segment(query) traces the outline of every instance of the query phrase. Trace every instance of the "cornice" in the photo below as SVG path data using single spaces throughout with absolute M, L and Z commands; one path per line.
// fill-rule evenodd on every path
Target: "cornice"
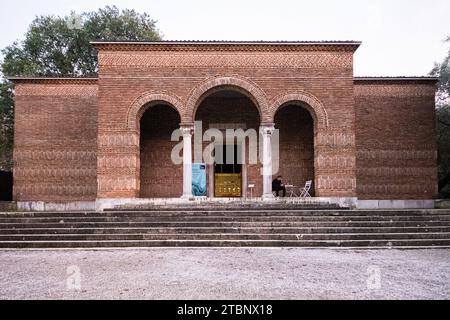
M 261 52 L 294 51 L 344 51 L 355 52 L 362 42 L 350 41 L 334 41 L 312 42 L 299 41 L 297 42 L 280 41 L 276 42 L 253 41 L 168 41 L 146 42 L 114 42 L 94 41 L 90 43 L 97 49 L 101 51 L 238 51 Z
M 7 79 L 17 84 L 59 84 L 82 85 L 98 85 L 98 78 L 59 78 L 53 77 L 55 78 L 49 77 L 8 77 Z
M 426 76 L 420 77 L 405 77 L 399 76 L 401 77 L 355 77 L 353 82 L 357 85 L 382 85 L 387 84 L 392 85 L 397 84 L 401 85 L 402 84 L 420 84 L 435 85 L 440 80 L 436 77 L 430 77 Z

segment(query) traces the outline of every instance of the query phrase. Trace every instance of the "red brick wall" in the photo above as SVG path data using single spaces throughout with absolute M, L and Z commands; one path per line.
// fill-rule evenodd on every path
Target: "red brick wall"
M 100 71 L 98 80 L 16 80 L 16 131 L 14 161 L 15 199 L 20 201 L 31 200 L 63 201 L 70 200 L 92 200 L 96 198 L 127 198 L 155 196 L 177 196 L 181 194 L 181 166 L 173 167 L 166 162 L 170 147 L 165 135 L 181 123 L 185 125 L 194 121 L 196 108 L 205 97 L 224 89 L 237 91 L 249 97 L 238 101 L 206 98 L 196 117 L 213 122 L 245 122 L 257 130 L 261 122 L 274 124 L 282 130 L 281 175 L 299 185 L 314 175 L 316 197 L 358 197 L 362 199 L 429 199 L 437 193 L 434 105 L 435 84 L 427 80 L 353 80 L 353 54 L 358 45 L 312 44 L 293 45 L 287 44 L 107 44 L 98 46 Z M 159 105 L 163 102 L 171 104 L 179 114 L 156 109 L 144 115 L 142 138 L 139 123 L 147 105 Z M 256 196 L 261 194 L 262 183 L 260 179 L 259 166 L 248 167 L 249 181 L 257 184 Z M 275 117 L 278 108 L 293 104 L 301 105 L 311 113 L 314 129 L 301 108 L 284 109 Z M 153 188 L 160 178 L 168 181 L 173 187 Z M 164 150 L 162 160 L 148 161 L 157 158 L 158 145 Z M 157 166 L 165 168 L 157 174 Z M 314 151 L 314 166 L 310 158 Z M 293 162 L 294 153 L 300 156 Z
M 304 186 L 306 181 L 310 180 L 314 181 L 314 134 L 313 119 L 307 110 L 295 105 L 289 105 L 279 110 L 275 117 L 276 128 L 279 129 L 280 141 L 280 148 L 279 174 L 283 176 L 283 182 L 299 187 Z M 309 193 L 314 196 L 314 189 Z M 312 190 L 316 187 L 313 185 Z
M 97 192 L 96 174 L 97 154 L 97 88 L 96 81 L 81 80 L 77 81 L 41 80 L 43 81 L 17 81 L 15 89 L 15 128 L 14 171 L 14 200 L 19 201 L 50 201 L 95 200 Z
M 172 162 L 171 157 L 172 148 L 179 142 L 171 142 L 171 136 L 172 132 L 179 128 L 180 118 L 177 111 L 168 106 L 162 105 L 156 105 L 148 109 L 144 114 L 141 120 L 140 151 L 140 198 L 180 197 L 182 194 L 183 172 L 182 165 L 176 165 Z
M 360 199 L 433 199 L 437 194 L 437 162 L 435 132 L 435 86 L 433 82 L 427 81 L 361 81 L 355 81 L 357 166 L 357 194 Z
M 294 93 L 311 103 L 315 116 L 316 131 L 315 148 L 316 156 L 315 175 L 317 196 L 356 196 L 355 129 L 353 82 L 353 54 L 355 46 L 312 45 L 298 46 L 279 46 L 261 45 L 257 46 L 185 45 L 139 45 L 133 46 L 121 45 L 103 46 L 99 45 L 100 76 L 99 81 L 99 142 L 99 157 L 103 160 L 98 168 L 99 198 L 139 196 L 138 149 L 140 133 L 127 123 L 130 112 L 149 95 L 167 95 L 178 104 L 182 122 L 193 121 L 191 96 L 211 83 L 218 88 L 227 83 L 246 83 L 254 89 L 251 93 L 260 102 L 261 120 L 267 122 L 271 121 L 284 94 Z M 122 163 L 135 163 L 127 168 L 120 167 Z M 119 151 L 110 152 L 112 145 Z

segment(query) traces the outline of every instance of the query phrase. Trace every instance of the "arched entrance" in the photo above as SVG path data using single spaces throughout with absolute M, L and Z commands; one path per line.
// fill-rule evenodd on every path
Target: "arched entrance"
M 179 129 L 180 117 L 179 113 L 172 107 L 166 104 L 156 104 L 147 108 L 140 120 L 140 164 L 139 177 L 140 183 L 139 198 L 173 198 L 182 196 L 183 176 L 183 170 L 182 165 L 174 164 L 171 158 L 171 152 L 173 148 L 178 142 L 171 141 L 171 135 L 174 130 Z
M 275 128 L 279 130 L 279 155 L 278 159 L 274 158 L 274 167 L 279 167 L 278 175 L 282 175 L 284 183 L 300 187 L 304 186 L 306 181 L 313 181 L 313 187 L 310 193 L 314 197 L 315 180 L 314 159 L 314 121 L 309 111 L 303 107 L 301 103 L 288 103 L 280 107 L 275 114 Z
M 221 134 L 223 138 L 219 139 L 212 138 L 202 142 L 202 151 L 214 142 L 214 160 L 206 166 L 207 197 L 219 197 L 232 198 L 249 196 L 248 191 L 248 185 L 254 185 L 251 196 L 262 196 L 262 177 L 260 171 L 261 166 L 258 161 L 257 146 L 258 135 L 261 118 L 258 108 L 250 94 L 241 88 L 230 86 L 224 86 L 211 89 L 200 98 L 195 109 L 196 130 L 194 140 L 198 141 L 198 136 L 203 138 L 208 131 L 216 135 Z M 233 130 L 236 134 L 236 139 L 226 139 L 226 129 Z M 237 138 L 239 132 L 245 135 L 243 141 Z M 194 163 L 198 156 L 198 150 L 194 150 Z M 197 132 L 199 123 L 201 123 L 201 133 Z M 256 152 L 256 159 L 252 156 L 251 152 Z M 256 141 L 256 146 L 251 140 Z

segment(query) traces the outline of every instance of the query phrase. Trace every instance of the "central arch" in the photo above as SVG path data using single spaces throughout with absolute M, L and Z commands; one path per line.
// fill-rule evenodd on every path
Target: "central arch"
M 206 196 L 213 198 L 243 198 L 248 197 L 248 185 L 254 185 L 251 196 L 260 196 L 262 192 L 262 177 L 259 172 L 261 166 L 257 158 L 257 143 L 259 127 L 261 122 L 261 114 L 254 99 L 235 87 L 225 86 L 220 86 L 209 90 L 200 100 L 195 112 L 196 129 L 201 124 L 202 130 L 195 133 L 204 138 L 208 130 L 214 137 L 204 139 L 201 146 L 200 155 L 195 147 L 193 153 L 198 155 L 196 159 L 202 157 L 206 165 Z M 203 152 L 213 145 L 214 149 L 211 162 L 207 161 Z M 225 134 L 233 131 L 236 135 L 229 136 Z M 239 136 L 241 132 L 245 136 Z
M 268 99 L 267 98 L 263 90 L 253 83 L 250 80 L 235 76 L 218 76 L 206 80 L 193 89 L 187 100 L 185 112 L 182 118 L 182 122 L 189 123 L 194 121 L 197 109 L 204 99 L 214 93 L 225 90 L 230 90 L 239 92 L 248 97 L 255 105 L 259 111 L 261 122 L 270 122 L 271 117 Z

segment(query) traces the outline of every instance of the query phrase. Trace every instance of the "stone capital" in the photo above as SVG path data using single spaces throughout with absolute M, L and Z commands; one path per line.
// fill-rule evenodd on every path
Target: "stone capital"
M 272 135 L 275 130 L 275 125 L 272 123 L 266 123 L 268 124 L 263 123 L 265 124 L 261 124 L 259 129 L 261 134 L 264 135 Z
M 180 125 L 180 130 L 183 136 L 191 136 L 193 135 L 195 130 L 194 125 Z

